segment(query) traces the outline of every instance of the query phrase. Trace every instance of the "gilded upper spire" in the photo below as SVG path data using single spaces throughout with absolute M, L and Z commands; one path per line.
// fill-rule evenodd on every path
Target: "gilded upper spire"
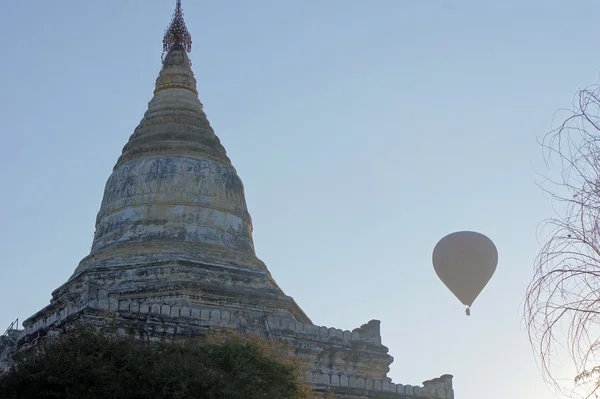
M 187 53 L 191 52 L 192 38 L 185 24 L 183 13 L 181 5 L 181 0 L 177 0 L 175 10 L 171 21 L 167 29 L 163 38 L 163 57 L 173 48 L 180 45 Z

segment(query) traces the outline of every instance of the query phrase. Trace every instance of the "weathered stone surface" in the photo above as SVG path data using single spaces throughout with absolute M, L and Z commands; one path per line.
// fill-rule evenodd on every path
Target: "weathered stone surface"
M 337 398 L 407 398 L 425 394 L 438 399 L 453 399 L 452 376 L 446 376 L 425 382 L 423 388 L 393 383 L 387 375 L 393 359 L 382 344 L 379 320 L 373 320 L 351 331 L 314 325 L 294 300 L 283 292 L 272 278 L 265 264 L 256 257 L 252 237 L 252 221 L 246 206 L 243 184 L 207 119 L 197 95 L 196 82 L 187 53 L 182 46 L 175 43 L 166 56 L 146 113 L 126 145 L 107 182 L 96 223 L 96 230 L 90 254 L 82 260 L 69 280 L 53 292 L 50 304 L 23 322 L 24 332 L 19 332 L 18 349 L 26 350 L 48 335 L 69 327 L 84 324 L 150 341 L 185 339 L 204 335 L 211 329 L 232 329 L 286 342 L 291 354 L 306 364 L 306 381 L 312 383 L 317 392 L 335 391 Z
M 266 271 L 266 267 L 255 255 L 252 237 L 252 221 L 247 209 L 243 185 L 207 119 L 197 95 L 196 84 L 187 54 L 181 47 L 174 47 L 167 55 L 156 85 L 155 93 L 142 120 L 131 137 L 106 184 L 104 196 L 97 219 L 92 251 L 79 265 L 75 274 L 94 268 L 119 267 L 125 264 L 169 260 L 177 257 L 223 265 L 229 265 Z

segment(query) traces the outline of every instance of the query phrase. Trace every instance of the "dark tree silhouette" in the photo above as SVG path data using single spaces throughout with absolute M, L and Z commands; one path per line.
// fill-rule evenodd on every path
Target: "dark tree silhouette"
M 0 393 L 3 398 L 140 398 L 267 399 L 303 399 L 314 398 L 310 388 L 303 383 L 299 366 L 289 359 L 276 346 L 257 339 L 239 339 L 231 336 L 226 340 L 219 339 L 189 340 L 183 343 L 149 343 L 131 338 L 116 338 L 98 334 L 89 330 L 78 330 L 63 335 L 36 353 L 30 353 L 17 360 L 12 370 L 0 377 Z

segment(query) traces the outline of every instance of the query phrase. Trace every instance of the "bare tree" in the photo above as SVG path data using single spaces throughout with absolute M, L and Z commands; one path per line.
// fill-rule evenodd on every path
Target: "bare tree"
M 568 113 L 559 127 L 548 133 L 540 142 L 544 151 L 544 158 L 550 171 L 557 165 L 560 171 L 553 176 L 546 176 L 540 187 L 551 197 L 557 214 L 540 224 L 540 232 L 543 244 L 535 262 L 535 274 L 528 288 L 524 304 L 524 315 L 527 331 L 542 371 L 547 380 L 563 394 L 580 397 L 597 397 L 600 392 L 600 171 L 600 86 L 591 86 L 577 92 L 571 110 L 561 110 Z M 558 355 L 562 351 L 568 356 L 570 364 L 575 370 L 570 388 L 566 388 L 556 374 Z

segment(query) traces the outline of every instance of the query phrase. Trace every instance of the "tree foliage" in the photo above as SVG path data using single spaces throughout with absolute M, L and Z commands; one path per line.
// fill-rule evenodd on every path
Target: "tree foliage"
M 546 178 L 542 187 L 555 203 L 556 215 L 542 223 L 542 233 L 543 244 L 536 261 L 534 277 L 528 288 L 524 308 L 527 330 L 545 376 L 564 394 L 587 397 L 594 395 L 600 387 L 598 378 L 600 347 L 600 246 L 600 86 L 592 86 L 579 91 L 574 98 L 573 107 L 555 130 L 546 135 L 541 143 L 550 169 L 558 165 L 559 173 Z M 566 366 L 575 369 L 574 384 L 567 389 L 559 380 L 557 365 L 563 363 L 560 354 L 563 350 L 570 356 L 570 363 Z
M 99 398 L 136 398 L 271 399 L 304 399 L 313 398 L 310 388 L 302 383 L 299 365 L 288 359 L 276 345 L 271 345 L 257 339 L 245 339 L 230 337 L 226 340 L 216 338 L 178 343 L 149 343 L 129 338 L 116 338 L 98 334 L 89 330 L 79 330 L 62 335 L 36 353 L 31 353 L 17 360 L 13 368 L 0 378 L 0 392 L 7 398 Z

